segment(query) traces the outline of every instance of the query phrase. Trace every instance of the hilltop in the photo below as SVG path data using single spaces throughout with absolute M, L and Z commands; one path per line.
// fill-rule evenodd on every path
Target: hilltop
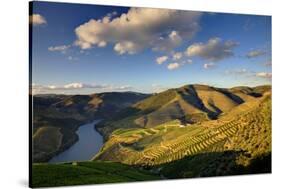
M 271 172 L 271 91 L 265 91 L 262 95 L 237 105 L 227 112 L 222 114 L 214 120 L 207 120 L 192 124 L 184 123 L 177 119 L 146 128 L 116 129 L 111 135 L 99 153 L 93 158 L 94 160 L 113 161 L 121 162 L 127 164 L 148 167 L 157 170 L 166 177 L 171 178 L 191 177 L 225 175 L 249 173 L 254 173 Z
M 68 96 L 62 95 L 47 95 L 34 97 L 34 109 L 35 127 L 33 135 L 34 147 L 33 160 L 43 162 L 75 142 L 75 132 L 79 125 L 97 117 L 105 119 L 96 127 L 104 135 L 105 143 L 98 153 L 88 162 L 75 162 L 55 164 L 37 163 L 33 164 L 33 171 L 34 175 L 33 186 L 57 186 L 64 185 L 118 182 L 181 178 L 260 173 L 271 173 L 271 131 L 271 86 L 263 86 L 253 87 L 241 86 L 227 89 L 213 87 L 205 85 L 186 85 L 179 88 L 170 89 L 161 93 L 150 95 L 146 95 L 135 93 L 118 93 Z
M 271 90 L 271 86 L 262 86 L 250 88 L 251 87 L 237 87 L 228 89 L 224 88 L 218 88 L 205 85 L 186 85 L 180 88 L 170 89 L 165 91 L 148 97 L 124 109 L 114 116 L 101 122 L 97 125 L 97 129 L 107 138 L 115 130 L 121 128 L 151 128 L 163 123 L 177 119 L 181 121 L 184 124 L 192 124 L 216 119 L 221 115 L 225 114 L 234 108 L 244 103 L 262 96 L 266 92 Z

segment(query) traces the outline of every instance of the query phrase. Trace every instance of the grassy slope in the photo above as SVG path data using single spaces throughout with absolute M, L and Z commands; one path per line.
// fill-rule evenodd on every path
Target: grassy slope
M 149 128 L 176 119 L 178 119 L 185 123 L 196 123 L 205 121 L 215 119 L 222 114 L 224 114 L 243 103 L 254 99 L 259 96 L 261 96 L 264 91 L 270 90 L 270 86 L 263 86 L 254 88 L 244 87 L 239 87 L 228 89 L 217 88 L 204 85 L 187 85 L 180 88 L 172 89 L 153 95 L 143 100 L 124 110 L 112 118 L 99 123 L 98 125 L 98 129 L 107 139 L 114 130 L 121 128 Z
M 225 175 L 242 174 L 265 173 L 271 173 L 271 96 L 266 96 L 259 105 L 255 106 L 256 109 L 251 111 L 244 116 L 239 118 L 240 125 L 234 135 L 229 137 L 225 143 L 213 146 L 210 148 L 193 155 L 187 156 L 179 160 L 168 163 L 160 166 L 162 174 L 169 178 L 195 177 Z M 247 108 L 243 107 L 241 108 L 245 109 Z
M 32 187 L 60 186 L 67 185 L 95 184 L 138 181 L 181 178 L 242 174 L 257 173 L 271 173 L 271 95 L 268 93 L 258 100 L 246 103 L 232 110 L 229 114 L 221 116 L 218 120 L 209 121 L 199 124 L 181 127 L 181 122 L 176 120 L 159 125 L 153 128 L 137 129 L 119 129 L 114 131 L 109 141 L 105 144 L 102 152 L 96 156 L 96 159 L 112 159 L 126 163 L 124 164 L 105 161 L 80 162 L 61 164 L 33 164 Z M 138 164 L 133 166 L 127 164 Z
M 149 180 L 155 180 L 160 179 L 160 177 L 147 171 L 132 167 L 123 164 L 111 162 L 101 162 L 95 161 L 93 162 L 81 162 L 70 164 L 34 164 L 32 168 L 33 173 L 32 180 L 32 187 L 63 186 L 71 185 L 94 184 L 110 183 L 125 182 L 142 181 Z
M 89 162 L 79 162 L 76 164 L 59 164 L 55 165 L 41 164 L 33 164 L 33 187 L 85 184 L 121 182 L 125 182 L 145 180 L 151 180 L 163 178 L 179 178 L 196 177 L 253 173 L 266 173 L 271 172 L 271 95 L 269 86 L 254 88 L 255 89 L 242 87 L 230 89 L 231 93 L 221 91 L 226 97 L 235 94 L 235 103 L 241 99 L 247 102 L 234 107 L 227 112 L 219 115 L 217 120 L 210 120 L 199 122 L 195 124 L 183 123 L 182 120 L 174 119 L 150 128 L 138 128 L 130 127 L 130 123 L 126 128 L 115 129 L 109 139 L 105 144 L 99 154 L 94 157 L 95 161 Z M 184 102 L 180 102 L 182 107 L 190 98 L 194 98 L 181 93 L 176 93 L 175 98 L 171 98 L 171 103 L 180 95 L 185 97 Z M 130 113 L 137 113 L 135 109 L 126 109 L 123 113 L 124 119 Z M 141 107 L 148 112 L 151 111 L 148 104 Z M 163 107 L 160 102 L 152 108 L 158 109 Z M 104 162 L 108 160 L 123 162 L 124 164 L 109 162 Z M 203 105 L 207 108 L 206 102 L 213 100 L 205 99 Z M 264 97 L 256 98 L 260 93 L 264 93 Z M 190 110 L 190 103 L 186 103 L 186 108 Z M 200 106 L 200 102 L 193 104 L 193 106 Z M 219 104 L 215 103 L 216 108 L 222 106 Z M 216 98 L 216 93 L 209 98 Z M 151 171 L 144 171 L 144 168 Z M 198 96 L 202 95 L 199 91 Z
M 34 157 L 32 158 L 36 159 L 40 159 L 47 156 L 48 154 L 52 154 L 56 152 L 59 149 L 62 142 L 62 134 L 59 130 L 61 129 L 54 127 L 40 127 L 33 135 L 33 139 Z
M 190 125 L 186 127 L 180 127 L 181 123 L 178 121 L 169 122 L 153 128 L 143 129 L 130 129 L 128 130 L 120 129 L 114 132 L 111 136 L 95 159 L 118 161 L 128 164 L 135 164 L 145 166 L 154 166 L 163 165 L 181 159 L 193 157 L 205 157 L 200 154 L 215 154 L 216 163 L 222 166 L 225 165 L 219 161 L 227 161 L 228 155 L 224 156 L 224 153 L 229 153 L 233 161 L 230 167 L 221 167 L 222 170 L 235 169 L 231 166 L 250 166 L 251 162 L 263 156 L 268 156 L 271 152 L 271 96 L 269 92 L 262 97 L 243 104 L 235 108 L 228 113 L 222 116 L 217 120 L 208 121 L 198 124 Z M 195 162 L 199 163 L 201 158 L 197 158 Z M 197 175 L 200 173 L 195 171 L 192 175 Z M 221 174 L 212 172 L 205 175 L 216 174 Z M 216 169 L 215 163 L 214 166 L 212 169 Z M 201 171 L 202 175 L 205 172 Z M 226 159 L 220 157 L 225 157 Z
M 89 95 L 41 95 L 33 97 L 33 139 L 34 145 L 33 162 L 43 162 L 47 161 L 56 154 L 68 148 L 78 140 L 78 136 L 75 133 L 79 126 L 94 119 L 106 118 L 108 116 L 112 115 L 121 109 L 130 105 L 148 96 L 144 94 L 127 92 L 121 93 L 114 92 L 110 93 L 104 93 Z M 52 142 L 45 140 L 41 140 L 41 138 L 48 138 L 52 138 L 52 141 L 56 141 L 60 140 L 59 146 L 54 146 Z M 45 128 L 52 128 L 57 130 L 61 133 L 62 137 L 53 132 L 49 129 Z M 40 137 L 35 137 L 40 129 Z

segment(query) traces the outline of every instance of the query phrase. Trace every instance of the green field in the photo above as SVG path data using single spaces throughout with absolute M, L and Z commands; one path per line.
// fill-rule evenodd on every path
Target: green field
M 161 178 L 159 176 L 148 171 L 142 170 L 138 168 L 133 167 L 119 163 L 109 162 L 104 162 L 94 161 L 92 162 L 84 162 L 60 164 L 34 164 L 32 167 L 33 174 L 32 179 L 32 187 L 63 186 L 71 185 L 94 184 L 112 183 L 125 182 L 142 181 L 153 180 L 158 180 Z

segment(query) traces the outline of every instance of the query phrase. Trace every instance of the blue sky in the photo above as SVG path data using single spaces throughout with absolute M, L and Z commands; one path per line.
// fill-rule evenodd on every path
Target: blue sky
M 33 34 L 32 49 L 32 87 L 34 93 L 50 93 L 83 94 L 110 91 L 135 91 L 147 93 L 162 91 L 169 88 L 179 87 L 186 84 L 200 83 L 220 87 L 230 87 L 242 85 L 253 86 L 271 83 L 271 17 L 265 16 L 214 13 L 141 8 L 120 7 L 42 2 L 33 2 L 33 12 L 31 20 Z

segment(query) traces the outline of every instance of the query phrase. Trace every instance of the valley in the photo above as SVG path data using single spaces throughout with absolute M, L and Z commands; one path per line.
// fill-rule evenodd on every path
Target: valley
M 152 180 L 162 178 L 183 178 L 228 175 L 259 173 L 271 173 L 271 86 L 222 88 L 217 88 L 204 85 L 187 85 L 181 87 L 150 95 L 131 93 L 134 97 L 127 102 L 127 97 L 121 100 L 119 96 L 128 95 L 127 93 L 117 93 L 119 97 L 113 97 L 103 101 L 82 96 L 68 97 L 60 96 L 39 98 L 41 103 L 36 105 L 34 114 L 38 125 L 33 135 L 34 143 L 34 158 L 39 154 L 56 151 L 54 154 L 50 153 L 52 157 L 60 152 L 65 142 L 70 142 L 80 124 L 96 118 L 104 119 L 95 125 L 96 129 L 103 137 L 104 144 L 97 153 L 87 161 L 81 161 L 64 162 L 56 164 L 47 164 L 45 159 L 35 159 L 33 167 L 35 177 L 33 182 L 34 186 L 43 186 L 46 181 L 53 186 L 68 185 L 76 184 L 75 180 L 70 181 L 73 175 L 65 175 L 64 170 L 73 170 L 74 175 L 79 173 L 79 180 L 77 184 L 119 182 L 145 180 Z M 115 175 L 119 178 L 109 180 L 103 180 L 109 175 L 94 166 L 105 164 L 110 171 L 113 167 L 116 172 L 124 166 L 136 174 L 143 174 L 143 176 L 133 178 L 122 175 Z M 67 183 L 60 180 L 61 175 L 52 175 L 48 173 L 48 169 L 60 172 L 66 177 Z M 50 113 L 48 118 L 44 117 L 46 112 Z M 96 180 L 99 176 L 104 178 Z M 44 174 L 47 178 L 41 178 Z

